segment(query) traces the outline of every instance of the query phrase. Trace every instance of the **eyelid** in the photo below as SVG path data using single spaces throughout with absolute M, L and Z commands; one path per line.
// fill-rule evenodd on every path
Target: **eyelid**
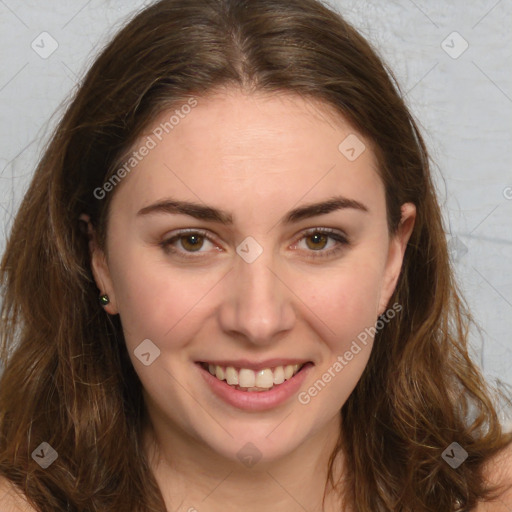
M 329 228 L 325 227 L 317 227 L 313 228 L 309 228 L 301 231 L 298 241 L 305 237 L 316 233 L 320 233 L 330 235 L 336 235 L 344 239 L 348 244 L 348 236 L 342 231 L 338 229 Z

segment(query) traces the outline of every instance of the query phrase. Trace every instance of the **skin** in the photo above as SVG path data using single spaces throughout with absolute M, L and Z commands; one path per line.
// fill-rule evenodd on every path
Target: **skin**
M 328 460 L 340 430 L 340 409 L 362 375 L 371 351 L 372 340 L 305 406 L 294 396 L 278 407 L 262 412 L 249 412 L 234 407 L 217 398 L 198 375 L 194 360 L 296 358 L 315 363 L 300 391 L 306 390 L 350 348 L 351 342 L 386 310 L 399 275 L 405 249 L 414 224 L 415 206 L 402 204 L 402 221 L 395 236 L 388 233 L 384 187 L 376 171 L 376 162 L 369 142 L 326 106 L 289 94 L 267 96 L 228 88 L 198 99 L 198 105 L 126 176 L 113 192 L 105 251 L 91 239 L 92 267 L 98 288 L 111 299 L 106 312 L 120 315 L 128 351 L 141 381 L 151 423 L 144 436 L 145 448 L 169 510 L 202 511 L 320 510 Z M 234 216 L 233 226 L 167 213 L 136 215 L 141 208 L 170 197 L 225 209 Z M 368 211 L 346 208 L 284 226 L 278 222 L 291 208 L 328 199 L 337 194 L 363 203 Z M 204 229 L 212 239 L 197 243 L 200 256 L 196 260 L 179 257 L 192 247 L 186 236 L 173 244 L 178 253 L 165 252 L 160 243 L 184 228 Z M 350 162 L 337 147 L 350 134 L 356 134 L 367 147 L 358 158 Z M 160 357 L 146 367 L 133 355 L 136 347 L 147 338 L 160 348 Z M 264 251 L 253 263 L 246 263 L 235 250 L 248 235 L 254 238 Z M 263 458 L 249 469 L 236 456 L 248 441 L 256 446 Z M 331 228 L 346 235 L 349 245 L 340 245 L 334 239 L 314 240 L 314 233 L 303 233 L 314 228 Z M 141 140 L 171 114 L 166 112 L 148 130 Z M 329 497 L 325 511 L 335 510 L 335 498 Z M 339 246 L 340 251 L 328 257 L 317 256 Z M 339 476 L 343 464 L 341 455 L 335 465 Z

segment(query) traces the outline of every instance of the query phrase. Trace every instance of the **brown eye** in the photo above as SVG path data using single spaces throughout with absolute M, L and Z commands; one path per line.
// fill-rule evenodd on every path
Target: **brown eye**
M 172 254 L 182 258 L 200 258 L 205 257 L 212 252 L 207 250 L 215 246 L 214 241 L 208 236 L 207 232 L 195 230 L 192 230 L 179 232 L 173 236 L 159 243 L 166 254 Z
M 179 237 L 182 246 L 185 250 L 193 252 L 198 250 L 202 248 L 204 241 L 204 236 L 195 234 L 185 235 Z
M 330 257 L 334 256 L 345 249 L 350 245 L 347 237 L 341 232 L 327 228 L 316 228 L 303 233 L 303 235 L 299 241 L 294 247 L 306 252 L 306 257 L 313 258 L 317 258 Z M 300 247 L 303 243 L 304 245 Z
M 310 235 L 309 235 L 305 238 L 308 248 L 315 250 L 323 249 L 326 245 L 329 237 L 323 234 L 319 233 L 314 233 Z M 309 241 L 313 242 L 310 245 Z

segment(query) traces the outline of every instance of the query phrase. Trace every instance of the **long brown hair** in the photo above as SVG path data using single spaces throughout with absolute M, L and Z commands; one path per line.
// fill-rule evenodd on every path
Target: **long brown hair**
M 238 86 L 248 91 L 285 92 L 322 101 L 342 116 L 373 143 L 386 193 L 389 228 L 392 233 L 400 220 L 400 204 L 414 202 L 418 217 L 406 251 L 402 274 L 391 301 L 404 305 L 398 321 L 389 322 L 377 333 L 370 360 L 356 388 L 342 408 L 342 429 L 337 450 L 343 450 L 347 471 L 344 495 L 355 511 L 466 511 L 489 494 L 482 472 L 483 465 L 512 440 L 501 428 L 488 386 L 468 355 L 467 334 L 471 320 L 453 278 L 439 206 L 429 170 L 429 157 L 417 125 L 405 105 L 395 79 L 368 43 L 341 16 L 314 0 L 162 0 L 137 14 L 102 52 L 89 71 L 56 130 L 37 169 L 14 222 L 1 265 L 3 288 L 1 357 L 5 367 L 0 383 L 0 473 L 14 483 L 40 511 L 71 510 L 166 511 L 163 500 L 140 441 L 145 414 L 140 382 L 127 353 L 118 316 L 110 317 L 98 306 L 98 291 L 91 274 L 87 240 L 78 216 L 87 212 L 103 244 L 112 192 L 98 200 L 93 192 L 113 176 L 122 157 L 159 112 L 222 86 Z M 54 447 L 59 457 L 45 471 L 30 456 L 43 441 Z M 468 458 L 455 470 L 442 459 L 442 452 L 454 441 L 467 450 Z M 336 452 L 331 456 L 330 481 L 336 487 L 331 466 Z

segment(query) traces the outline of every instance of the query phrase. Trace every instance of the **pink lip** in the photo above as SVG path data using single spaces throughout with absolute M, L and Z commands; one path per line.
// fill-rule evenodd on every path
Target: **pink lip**
M 213 376 L 198 363 L 195 365 L 198 369 L 208 385 L 215 395 L 234 407 L 250 411 L 262 411 L 274 408 L 283 403 L 298 391 L 314 364 L 309 362 L 293 377 L 279 385 L 276 385 L 271 389 L 267 391 L 257 391 L 251 392 L 238 390 Z M 227 365 L 236 367 L 242 361 L 232 361 Z M 247 368 L 245 360 L 241 367 Z M 217 363 L 209 363 L 213 364 L 224 365 Z M 262 366 L 268 368 L 273 366 Z M 270 363 L 267 360 L 265 364 Z
M 250 361 L 246 359 L 230 360 L 216 360 L 200 361 L 205 363 L 219 366 L 224 368 L 229 367 L 238 368 L 236 369 L 245 368 L 250 369 L 254 371 L 258 371 L 262 369 L 273 368 L 280 366 L 292 365 L 297 364 L 301 365 L 308 362 L 304 360 L 292 359 L 282 359 L 274 358 L 259 362 Z

